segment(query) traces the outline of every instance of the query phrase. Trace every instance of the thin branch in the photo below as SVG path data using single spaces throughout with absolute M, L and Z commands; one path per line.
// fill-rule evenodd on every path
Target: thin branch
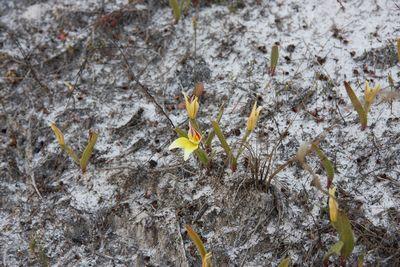
M 109 38 L 115 46 L 120 52 L 123 58 L 125 64 L 127 68 L 128 72 L 129 79 L 135 81 L 135 83 L 139 85 L 140 90 L 158 109 L 164 116 L 172 127 L 174 130 L 175 126 L 172 121 L 161 106 L 149 92 L 149 88 L 140 82 L 138 77 L 135 75 L 123 50 L 112 38 Z
M 29 69 L 31 72 L 33 79 L 38 83 L 40 87 L 49 97 L 50 101 L 52 101 L 51 94 L 50 90 L 47 85 L 44 84 L 39 78 L 36 71 L 30 62 L 29 56 L 26 54 L 17 38 L 15 38 L 14 34 L 10 33 L 12 39 L 13 39 L 19 50 L 24 59 L 24 65 L 26 65 Z

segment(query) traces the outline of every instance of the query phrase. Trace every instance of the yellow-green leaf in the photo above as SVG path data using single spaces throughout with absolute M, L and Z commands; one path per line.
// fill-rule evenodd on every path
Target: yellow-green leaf
M 392 90 L 395 89 L 395 86 L 393 78 L 392 77 L 390 73 L 388 76 L 388 82 Z
M 277 67 L 279 55 L 279 49 L 277 45 L 273 45 L 271 51 L 271 60 L 270 71 L 271 75 L 274 75 L 276 67 Z
M 86 171 L 87 166 L 97 140 L 98 135 L 96 132 L 90 131 L 89 132 L 89 140 L 87 145 L 81 157 L 80 162 L 81 169 L 84 174 Z
M 78 156 L 76 154 L 72 148 L 67 145 L 66 145 L 63 147 L 67 154 L 73 159 L 75 163 L 79 165 L 80 163 Z
M 361 103 L 356 95 L 350 85 L 346 80 L 344 83 L 344 84 L 346 91 L 351 101 L 354 108 L 358 114 L 362 127 L 362 129 L 365 129 L 367 125 L 367 113 L 364 109 Z
M 212 253 L 210 252 L 206 254 L 202 259 L 202 267 L 211 267 L 211 261 Z
M 185 227 L 190 238 L 196 246 L 200 254 L 202 259 L 206 258 L 207 252 L 205 248 L 204 244 L 201 239 L 199 235 L 188 225 L 185 226 Z
M 199 148 L 193 152 L 195 153 L 195 154 L 198 158 L 203 164 L 203 165 L 208 166 L 209 162 L 209 160 L 207 154 L 203 149 Z
M 221 145 L 225 151 L 229 158 L 232 154 L 231 149 L 227 142 L 221 129 L 217 121 L 212 121 L 213 128 L 217 136 L 220 141 Z
M 316 144 L 312 144 L 312 147 L 313 149 L 317 154 L 327 174 L 328 180 L 328 189 L 334 178 L 334 166 L 324 153 Z
M 55 124 L 56 123 L 51 123 L 51 128 L 53 131 L 59 144 L 61 147 L 65 146 L 65 142 L 63 133 L 61 131 Z
M 79 159 L 78 157 L 71 147 L 65 144 L 64 136 L 61 131 L 54 123 L 51 124 L 51 129 L 52 129 L 61 148 L 73 159 L 75 163 L 79 164 Z
M 397 53 L 399 64 L 400 62 L 400 38 L 398 38 L 397 41 Z
M 364 258 L 365 254 L 363 253 L 360 255 L 359 256 L 357 260 L 357 267 L 362 267 L 364 266 L 363 262 L 364 264 Z
M 219 126 L 218 122 L 214 121 L 212 121 L 213 128 L 215 132 L 215 133 L 220 141 L 222 147 L 225 151 L 225 152 L 230 160 L 234 160 L 232 155 L 232 151 L 224 136 L 222 131 Z
M 206 140 L 205 144 L 206 148 L 210 148 L 211 146 L 212 141 L 215 136 L 215 131 L 213 130 L 212 129 Z M 219 123 L 222 117 L 224 110 L 224 103 L 223 103 L 220 108 L 216 119 L 216 122 Z
M 181 14 L 181 11 L 180 6 L 178 2 L 178 0 L 169 0 L 169 4 L 173 12 L 174 20 L 175 18 L 175 23 L 179 22 Z
M 339 256 L 343 247 L 344 243 L 342 241 L 338 241 L 338 242 L 331 246 L 327 253 L 324 255 L 323 262 L 326 267 L 328 265 L 328 261 L 331 256 L 335 254 Z
M 336 222 L 332 222 L 332 224 L 337 231 L 339 235 L 339 240 L 343 242 L 343 246 L 341 250 L 341 255 L 344 259 L 348 258 L 351 254 L 354 248 L 355 244 L 354 235 L 351 226 L 351 224 L 346 214 L 341 211 L 339 211 L 337 215 L 337 220 Z
M 291 258 L 289 257 L 284 258 L 279 264 L 278 267 L 289 267 L 291 263 Z
M 177 127 L 174 129 L 176 133 L 177 133 L 179 137 L 186 137 L 186 138 L 188 137 L 186 132 L 181 129 Z

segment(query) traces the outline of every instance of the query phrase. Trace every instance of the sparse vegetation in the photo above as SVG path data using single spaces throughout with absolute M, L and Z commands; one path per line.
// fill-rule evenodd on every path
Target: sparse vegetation
M 400 154 L 399 121 L 400 39 L 394 35 L 400 10 L 393 1 L 384 4 L 371 0 L 363 2 L 363 9 L 369 10 L 367 26 L 364 13 L 355 1 L 322 3 L 314 0 L 302 3 L 290 1 L 200 1 L 196 0 L 140 1 L 91 1 L 89 5 L 81 0 L 55 4 L 46 1 L 9 1 L 0 7 L 0 69 L 2 73 L 0 96 L 1 145 L 0 214 L 2 264 L 6 266 L 32 265 L 115 266 L 218 266 L 399 266 L 399 170 Z
M 257 103 L 254 103 L 251 113 L 248 118 L 245 133 L 242 138 L 241 143 L 235 156 L 231 147 L 228 143 L 218 123 L 222 117 L 223 111 L 223 104 L 221 107 L 216 120 L 212 121 L 212 128 L 208 137 L 202 142 L 202 137 L 201 130 L 197 121 L 196 117 L 199 109 L 198 96 L 194 95 L 190 97 L 184 92 L 185 106 L 189 122 L 189 130 L 187 136 L 181 129 L 177 128 L 175 130 L 180 137 L 173 142 L 169 147 L 169 149 L 180 148 L 184 150 L 184 160 L 186 161 L 189 157 L 191 153 L 195 152 L 199 160 L 206 166 L 209 164 L 209 157 L 212 155 L 207 155 L 205 151 L 200 148 L 200 144 L 210 152 L 212 151 L 211 144 L 215 134 L 218 138 L 221 146 L 224 150 L 226 154 L 231 170 L 235 171 L 237 167 L 237 161 L 242 154 L 248 138 L 255 129 L 261 111 L 261 107 L 257 107 Z
M 379 93 L 381 89 L 380 85 L 378 85 L 374 88 L 370 87 L 368 82 L 366 82 L 365 86 L 365 90 L 364 103 L 362 104 L 354 92 L 351 86 L 348 82 L 345 81 L 344 83 L 346 91 L 349 97 L 354 108 L 357 112 L 358 113 L 361 125 L 361 129 L 364 130 L 366 129 L 368 121 L 368 114 L 370 110 L 370 108 L 375 99 L 377 94 Z
M 89 160 L 93 152 L 94 147 L 96 143 L 98 135 L 97 133 L 93 131 L 89 131 L 89 136 L 88 143 L 83 152 L 81 157 L 79 158 L 72 148 L 65 143 L 64 136 L 61 131 L 54 123 L 51 124 L 51 129 L 52 129 L 61 148 L 67 153 L 76 164 L 80 166 L 82 173 L 85 173 L 86 171 Z
M 354 235 L 352 229 L 351 224 L 347 216 L 344 212 L 339 210 L 339 206 L 335 194 L 336 189 L 334 187 L 329 189 L 329 212 L 330 220 L 332 225 L 337 231 L 339 235 L 339 242 L 334 244 L 329 250 L 324 259 L 324 266 L 328 266 L 328 259 L 330 255 L 335 254 L 340 255 L 341 266 L 346 266 L 346 262 L 353 250 L 355 245 Z

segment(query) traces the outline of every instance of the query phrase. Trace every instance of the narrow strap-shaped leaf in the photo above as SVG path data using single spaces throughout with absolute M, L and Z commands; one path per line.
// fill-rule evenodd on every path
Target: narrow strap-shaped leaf
M 209 162 L 209 159 L 206 152 L 203 149 L 199 148 L 193 152 L 195 153 L 195 154 L 202 163 L 204 166 L 208 166 Z
M 365 254 L 363 253 L 360 255 L 359 256 L 357 260 L 357 267 L 363 267 L 364 265 L 364 260 Z
M 215 136 L 215 131 L 213 130 L 212 129 L 208 136 L 205 143 L 205 147 L 208 148 L 211 146 L 212 141 Z M 219 123 L 222 117 L 224 110 L 224 103 L 223 103 L 220 108 L 216 119 L 216 122 Z
M 169 4 L 173 12 L 174 20 L 175 18 L 175 23 L 176 23 L 180 20 L 181 12 L 180 6 L 178 2 L 178 0 L 169 0 Z
M 96 132 L 90 131 L 89 134 L 89 140 L 87 145 L 81 157 L 80 162 L 81 169 L 84 174 L 86 171 L 87 166 L 97 140 L 98 135 Z
M 207 252 L 205 248 L 204 244 L 201 239 L 199 235 L 188 225 L 185 226 L 185 227 L 190 238 L 196 246 L 200 254 L 202 259 L 206 258 Z
M 60 129 L 54 123 L 51 124 L 51 129 L 52 129 L 61 148 L 73 159 L 75 163 L 80 164 L 79 162 L 79 158 L 78 157 L 72 148 L 65 143 L 64 136 Z
M 76 164 L 80 165 L 80 161 L 77 155 L 72 148 L 67 145 L 66 144 L 63 148 L 69 156 L 73 159 Z
M 181 129 L 177 127 L 174 129 L 176 133 L 177 133 L 179 137 L 186 137 L 186 138 L 188 137 L 186 132 Z
M 211 261 L 212 253 L 210 252 L 206 254 L 202 259 L 202 267 L 211 267 Z
M 338 231 L 339 235 L 339 239 L 343 242 L 343 246 L 341 250 L 341 256 L 345 259 L 347 259 L 351 254 L 354 248 L 355 244 L 354 235 L 351 226 L 351 224 L 348 218 L 344 212 L 340 211 L 339 210 L 337 217 L 337 221 L 332 223 L 335 229 Z
M 391 75 L 392 74 L 388 74 L 388 82 L 392 90 L 396 88 L 395 87 L 394 81 Z
M 289 267 L 289 266 L 291 262 L 291 258 L 289 257 L 284 258 L 279 264 L 278 267 Z
M 397 53 L 399 64 L 400 62 L 400 38 L 398 38 L 397 41 Z
M 277 45 L 273 45 L 271 51 L 271 57 L 270 74 L 273 76 L 275 72 L 276 67 L 277 67 L 279 55 L 279 49 Z
M 325 254 L 323 258 L 323 262 L 324 266 L 328 266 L 329 262 L 328 262 L 330 257 L 335 254 L 339 256 L 341 253 L 342 248 L 344 244 L 342 241 L 338 241 L 338 242 L 331 246 L 327 253 Z
M 53 131 L 59 144 L 61 147 L 65 146 L 65 142 L 63 133 L 61 131 L 55 124 L 56 123 L 51 123 L 51 128 Z
M 212 123 L 215 133 L 220 141 L 222 147 L 225 151 L 228 157 L 231 158 L 232 156 L 232 154 L 231 149 L 226 140 L 226 139 L 223 134 L 217 121 L 212 121 Z
M 327 174 L 328 180 L 328 185 L 327 187 L 329 188 L 331 183 L 332 183 L 334 176 L 334 167 L 330 160 L 328 158 L 324 153 L 316 144 L 312 144 L 312 147 L 318 156 Z
M 357 113 L 358 113 L 361 124 L 364 130 L 367 125 L 367 114 L 358 98 L 354 92 L 350 85 L 346 80 L 344 83 L 344 84 L 346 91 L 351 101 L 353 106 Z

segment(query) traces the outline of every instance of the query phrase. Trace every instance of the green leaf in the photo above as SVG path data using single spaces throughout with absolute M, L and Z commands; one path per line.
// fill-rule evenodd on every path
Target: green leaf
M 333 180 L 334 176 L 334 166 L 324 153 L 316 144 L 312 144 L 312 147 L 313 149 L 317 154 L 327 174 L 328 180 L 328 184 L 331 184 Z
M 87 145 L 85 149 L 82 154 L 80 161 L 80 164 L 82 172 L 85 173 L 86 171 L 87 166 L 97 140 L 98 135 L 96 132 L 90 131 L 89 132 L 89 140 Z
M 398 60 L 400 63 L 400 38 L 398 38 L 397 41 L 397 52 Z
M 79 166 L 79 161 L 78 157 L 72 148 L 65 143 L 64 136 L 60 129 L 54 123 L 51 124 L 51 129 L 52 129 L 61 148 L 74 160 L 74 162 L 78 164 Z
M 199 148 L 193 152 L 195 153 L 195 154 L 198 158 L 203 164 L 203 165 L 208 166 L 209 162 L 209 160 L 207 154 L 203 149 Z
M 341 250 L 341 256 L 345 259 L 347 259 L 351 254 L 354 248 L 355 244 L 354 235 L 351 226 L 351 224 L 346 214 L 341 211 L 338 212 L 337 220 L 336 222 L 332 222 L 333 227 L 338 231 L 339 236 L 339 240 L 343 242 L 343 246 Z
M 80 163 L 78 156 L 76 154 L 72 148 L 67 145 L 61 147 L 66 151 L 66 152 L 74 161 L 75 163 L 79 165 Z
M 214 121 L 212 121 L 212 123 L 215 133 L 220 141 L 222 147 L 225 151 L 225 152 L 229 158 L 232 158 L 232 153 L 231 149 L 226 140 L 226 139 L 223 134 L 222 131 L 219 126 L 218 122 Z
M 216 121 L 212 121 L 212 123 L 215 133 L 220 141 L 222 147 L 225 151 L 229 160 L 230 167 L 233 172 L 235 172 L 237 168 L 237 160 L 233 155 L 232 151 L 223 134 L 221 129 L 220 129 L 219 125 Z
M 50 126 L 53 131 L 60 146 L 63 147 L 65 146 L 65 142 L 63 133 L 61 131 L 55 124 L 56 123 L 52 123 L 51 126 Z
M 208 136 L 206 140 L 205 145 L 206 148 L 210 148 L 211 146 L 212 141 L 215 136 L 215 131 L 213 130 L 212 129 Z M 216 122 L 219 123 L 222 117 L 224 110 L 224 104 L 226 103 L 223 103 L 220 108 L 216 119 Z
M 291 263 L 291 258 L 289 257 L 284 258 L 279 264 L 278 267 L 289 267 L 289 266 Z
M 330 257 L 335 254 L 339 256 L 343 247 L 344 243 L 342 241 L 338 241 L 338 242 L 331 246 L 327 253 L 324 256 L 323 261 L 323 263 L 326 267 L 328 264 L 328 262 Z
M 172 9 L 174 18 L 175 19 L 175 23 L 179 22 L 181 15 L 181 11 L 180 6 L 178 2 L 178 0 L 169 0 L 169 4 Z
M 357 260 L 357 267 L 363 267 L 364 265 L 364 260 L 365 254 L 363 253 L 360 255 L 359 256 Z
M 367 113 L 364 109 L 361 103 L 356 95 L 350 85 L 346 80 L 344 83 L 344 84 L 346 91 L 351 101 L 354 108 L 357 112 L 358 113 L 362 128 L 363 129 L 365 129 L 367 125 Z
M 186 138 L 188 137 L 186 132 L 181 129 L 177 127 L 174 129 L 176 133 L 177 133 L 179 137 L 186 137 Z
M 273 45 L 271 51 L 271 60 L 270 71 L 271 75 L 274 75 L 276 67 L 277 67 L 279 55 L 279 49 L 277 45 Z

